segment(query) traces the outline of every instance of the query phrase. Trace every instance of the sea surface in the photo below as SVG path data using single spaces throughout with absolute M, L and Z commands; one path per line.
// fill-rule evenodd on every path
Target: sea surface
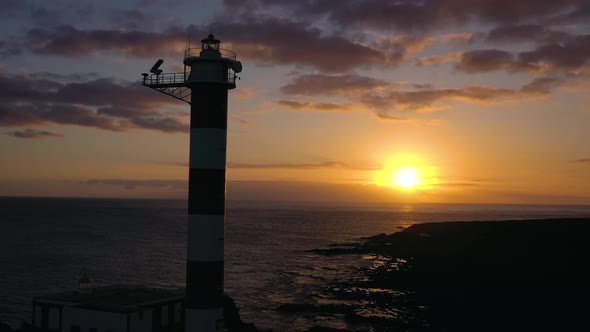
M 276 331 L 301 331 L 314 325 L 346 327 L 344 320 L 338 316 L 292 315 L 275 310 L 280 304 L 322 302 L 321 287 L 333 281 L 343 280 L 355 275 L 360 267 L 372 266 L 375 257 L 356 255 L 327 257 L 310 253 L 305 250 L 325 247 L 332 243 L 358 242 L 363 237 L 384 233 L 393 233 L 413 224 L 426 222 L 525 219 L 564 217 L 590 217 L 590 206 L 475 205 L 430 204 L 392 205 L 336 205 L 246 202 L 228 202 L 225 243 L 225 292 L 237 302 L 243 320 L 264 328 L 272 328 Z M 93 199 L 65 198 L 0 198 L 0 321 L 16 326 L 23 320 L 31 322 L 31 300 L 36 296 L 77 289 L 78 280 L 83 273 L 90 274 L 98 286 L 116 284 L 139 284 L 158 287 L 183 287 L 185 278 L 187 208 L 185 201 L 167 200 Z

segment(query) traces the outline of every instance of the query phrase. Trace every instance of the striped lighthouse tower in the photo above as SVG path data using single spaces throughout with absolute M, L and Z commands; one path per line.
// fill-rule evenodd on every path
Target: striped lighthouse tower
M 184 60 L 185 72 L 177 74 L 164 74 L 153 70 L 151 76 L 144 74 L 144 85 L 185 101 L 191 105 L 188 210 L 188 232 L 186 278 L 185 321 L 185 331 L 190 332 L 224 331 L 223 311 L 224 235 L 225 208 L 227 121 L 228 90 L 236 87 L 235 82 L 236 74 L 242 70 L 241 62 L 236 61 L 235 53 L 219 48 L 220 42 L 211 33 L 207 38 L 202 40 L 200 49 L 187 49 Z M 186 67 L 190 67 L 188 74 Z

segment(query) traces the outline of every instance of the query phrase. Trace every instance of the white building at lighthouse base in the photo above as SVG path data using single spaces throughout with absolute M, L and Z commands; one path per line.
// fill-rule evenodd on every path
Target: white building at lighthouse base
M 41 331 L 62 332 L 179 332 L 184 331 L 184 289 L 166 289 L 117 285 L 115 286 L 97 287 L 90 290 L 73 291 L 37 297 L 33 300 L 33 325 Z

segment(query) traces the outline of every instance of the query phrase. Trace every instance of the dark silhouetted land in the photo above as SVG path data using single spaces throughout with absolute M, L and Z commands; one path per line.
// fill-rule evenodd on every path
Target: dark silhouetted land
M 377 255 L 379 264 L 362 271 L 362 276 L 330 287 L 328 292 L 335 298 L 354 300 L 361 304 L 346 305 L 338 307 L 316 305 L 311 308 L 283 307 L 278 309 L 291 312 L 304 311 L 328 312 L 338 310 L 344 311 L 349 323 L 368 323 L 383 331 L 576 331 L 587 330 L 589 313 L 590 275 L 588 265 L 590 261 L 590 219 L 549 219 L 478 222 L 452 222 L 417 224 L 395 234 L 374 236 L 357 245 L 337 246 L 312 251 L 327 255 L 357 253 Z

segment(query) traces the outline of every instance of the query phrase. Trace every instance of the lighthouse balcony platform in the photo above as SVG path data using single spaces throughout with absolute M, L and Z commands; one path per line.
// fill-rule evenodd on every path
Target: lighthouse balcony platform
M 143 86 L 164 88 L 167 87 L 181 87 L 186 85 L 186 81 L 189 73 L 178 72 L 180 73 L 164 73 L 158 74 L 144 75 L 142 82 Z
M 236 87 L 235 81 L 237 76 L 233 70 L 228 70 L 227 75 L 223 75 L 223 77 L 215 79 L 215 77 L 201 76 L 203 79 L 201 80 L 197 77 L 193 76 L 189 78 L 190 72 L 151 74 L 145 74 L 140 84 L 153 89 L 185 102 L 191 105 L 191 87 L 197 84 L 203 83 L 210 84 L 219 84 L 232 89 Z
M 189 81 L 189 76 L 190 72 L 183 73 L 182 71 L 178 73 L 170 73 L 152 74 L 144 76 L 142 81 L 142 85 L 153 88 L 170 88 L 183 87 L 190 83 L 202 83 L 192 78 Z M 227 77 L 222 77 L 221 79 L 213 80 L 208 78 L 202 82 L 203 83 L 214 83 L 231 84 L 235 85 L 236 73 L 232 70 L 228 70 Z

